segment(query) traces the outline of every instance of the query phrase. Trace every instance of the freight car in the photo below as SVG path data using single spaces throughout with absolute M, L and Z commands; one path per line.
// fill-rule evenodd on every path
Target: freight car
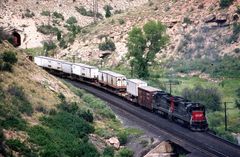
M 197 131 L 203 131 L 208 129 L 208 126 L 205 114 L 205 109 L 204 105 L 186 100 L 182 97 L 174 96 L 164 91 L 147 85 L 147 83 L 143 81 L 136 79 L 127 79 L 124 75 L 120 74 L 110 71 L 99 71 L 99 69 L 95 67 L 83 64 L 77 63 L 73 63 L 47 57 L 40 56 L 34 58 L 34 62 L 39 66 L 44 68 L 53 73 L 59 75 L 67 76 L 72 79 L 80 80 L 90 84 L 106 90 L 116 94 L 144 108 L 168 118 L 173 121 L 175 121 L 187 126 L 192 130 Z
M 98 76 L 98 80 L 101 85 L 107 86 L 115 91 L 121 92 L 125 92 L 126 90 L 126 77 L 124 75 L 120 74 L 110 71 L 106 71 L 108 70 L 104 71 L 99 71 Z

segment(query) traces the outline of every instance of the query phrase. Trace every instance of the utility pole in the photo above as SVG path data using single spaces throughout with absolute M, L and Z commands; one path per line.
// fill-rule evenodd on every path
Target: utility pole
M 227 123 L 227 104 L 230 103 L 234 103 L 232 102 L 224 102 L 224 109 L 225 119 L 224 117 L 225 121 L 225 131 L 227 131 L 227 126 L 228 128 Z
M 227 110 L 226 106 L 227 102 L 224 102 L 224 106 L 225 118 L 225 131 L 227 131 Z
M 173 85 L 177 85 L 178 83 L 177 84 L 174 80 L 173 82 L 171 79 L 168 81 L 169 82 L 165 84 L 169 85 L 169 91 L 171 95 L 172 93 L 172 87 Z
M 97 21 L 98 8 L 98 4 L 97 0 L 93 0 L 93 7 L 94 19 L 94 23 L 98 22 Z

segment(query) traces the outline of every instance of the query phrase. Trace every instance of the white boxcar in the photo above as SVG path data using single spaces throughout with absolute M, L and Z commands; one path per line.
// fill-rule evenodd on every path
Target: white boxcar
M 39 57 L 34 57 L 34 62 L 39 66 L 47 68 L 56 70 L 71 74 L 72 72 L 72 63 L 65 61 L 61 60 L 48 57 L 42 56 L 37 56 Z
M 126 87 L 126 77 L 124 75 L 109 71 L 100 71 L 98 75 L 98 79 L 100 83 L 107 84 L 107 85 L 117 89 L 125 89 Z
M 141 80 L 137 79 L 128 79 L 127 82 L 127 92 L 132 95 L 137 97 L 138 95 L 138 88 L 140 87 L 147 86 L 147 83 Z
M 72 73 L 78 76 L 87 78 L 94 79 L 98 77 L 98 71 L 99 71 L 97 67 L 96 69 L 96 67 L 83 64 L 79 63 L 75 63 L 77 64 L 72 64 Z

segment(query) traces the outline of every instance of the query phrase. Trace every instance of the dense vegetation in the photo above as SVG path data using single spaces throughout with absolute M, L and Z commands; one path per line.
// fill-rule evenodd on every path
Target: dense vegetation
M 188 73 L 195 70 L 210 74 L 213 77 L 222 77 L 239 78 L 240 74 L 240 70 L 239 72 L 240 66 L 240 60 L 230 56 L 223 56 L 225 57 L 220 58 L 222 57 L 216 58 L 215 60 L 207 59 L 209 58 L 190 60 L 180 60 L 173 62 L 169 62 L 168 66 L 166 67 L 173 68 L 175 72 Z
M 221 95 L 217 89 L 218 88 L 205 88 L 201 86 L 196 86 L 192 89 L 187 88 L 183 89 L 183 90 L 181 95 L 188 100 L 195 101 L 193 102 L 198 102 L 205 105 L 210 113 L 212 111 L 217 111 L 221 110 Z

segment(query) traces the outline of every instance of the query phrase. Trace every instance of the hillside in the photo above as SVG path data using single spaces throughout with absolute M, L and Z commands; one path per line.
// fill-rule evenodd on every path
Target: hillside
M 239 16 L 237 7 L 240 1 L 236 0 L 229 7 L 221 8 L 219 0 L 206 0 L 202 1 L 192 0 L 177 0 L 171 1 L 163 0 L 159 1 L 155 0 L 134 0 L 130 1 L 126 0 L 122 1 L 98 1 L 98 7 L 99 16 L 97 24 L 93 24 L 92 1 L 83 1 L 79 0 L 73 1 L 37 1 L 9 0 L 1 4 L 2 9 L 0 13 L 1 16 L 0 21 L 1 25 L 9 28 L 16 28 L 21 32 L 23 43 L 21 48 L 32 48 L 41 47 L 44 42 L 53 41 L 59 47 L 49 54 L 54 55 L 58 58 L 63 58 L 72 59 L 73 55 L 76 59 L 88 62 L 90 61 L 94 64 L 99 64 L 102 55 L 107 53 L 111 55 L 106 63 L 108 65 L 117 65 L 124 57 L 127 52 L 126 46 L 128 33 L 133 26 L 143 26 L 148 20 L 158 20 L 164 23 L 168 27 L 167 31 L 170 38 L 170 42 L 167 47 L 158 54 L 158 58 L 162 61 L 172 59 L 176 60 L 180 58 L 187 59 L 206 58 L 215 59 L 219 56 L 223 56 L 226 54 L 230 56 L 239 57 L 239 38 L 239 25 L 234 26 L 234 23 L 239 23 Z M 112 52 L 99 50 L 99 44 L 105 41 L 105 38 L 112 39 L 116 46 L 116 50 Z M 105 18 L 105 11 L 103 7 L 110 6 L 112 15 L 110 18 Z M 76 23 L 70 24 L 67 22 L 70 17 L 76 17 Z M 57 41 L 57 32 L 61 31 L 61 39 Z M 42 49 L 37 49 L 37 53 L 41 54 Z M 223 21 L 223 24 L 210 21 Z M 46 25 L 50 27 L 40 27 Z
M 99 157 L 103 153 L 117 154 L 126 151 L 133 152 L 124 146 L 130 134 L 133 139 L 144 133 L 138 129 L 130 128 L 124 128 L 112 111 L 103 101 L 84 91 L 76 88 L 70 84 L 54 77 L 30 61 L 23 50 L 18 50 L 14 48 L 6 42 L 0 45 L 0 136 L 0 156 L 32 156 L 42 156 L 44 157 L 64 155 L 71 156 L 86 156 Z M 16 53 L 17 60 L 13 57 Z M 9 68 L 11 64 L 13 68 Z

